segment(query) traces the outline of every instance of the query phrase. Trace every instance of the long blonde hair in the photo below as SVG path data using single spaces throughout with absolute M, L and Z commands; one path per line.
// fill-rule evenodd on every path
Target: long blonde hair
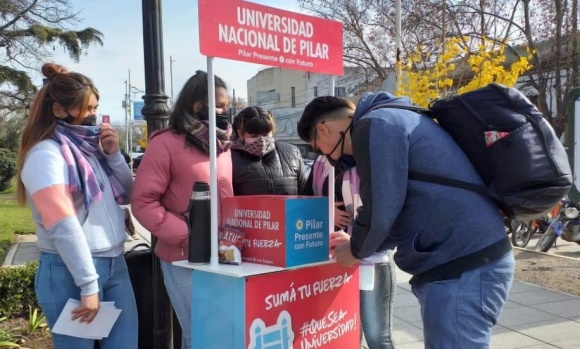
M 93 93 L 99 99 L 99 94 L 91 79 L 79 73 L 69 72 L 62 66 L 52 63 L 43 64 L 42 72 L 49 82 L 39 90 L 32 103 L 29 112 L 26 125 L 22 133 L 17 163 L 18 174 L 21 173 L 27 155 L 31 148 L 43 140 L 50 138 L 53 134 L 56 126 L 56 118 L 52 111 L 52 106 L 55 102 L 60 104 L 66 111 L 80 107 L 80 111 L 88 108 L 89 100 Z M 22 205 L 26 205 L 26 194 L 24 185 L 19 174 L 17 181 L 17 200 Z

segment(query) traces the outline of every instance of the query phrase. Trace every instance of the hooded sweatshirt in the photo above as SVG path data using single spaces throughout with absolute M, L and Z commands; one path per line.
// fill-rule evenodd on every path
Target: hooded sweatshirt
M 182 215 L 188 208 L 194 181 L 210 182 L 210 176 L 209 155 L 195 147 L 185 147 L 186 136 L 167 129 L 152 135 L 147 150 L 137 171 L 132 198 L 132 210 L 135 218 L 158 239 L 154 249 L 156 254 L 162 261 L 171 262 L 188 259 L 188 226 Z M 233 196 L 231 155 L 229 150 L 217 155 L 218 198 Z
M 413 105 L 407 98 L 396 98 L 385 92 L 365 94 L 358 103 L 353 120 L 351 140 L 360 180 L 360 193 L 363 205 L 359 210 L 353 229 L 351 241 L 351 249 L 354 256 L 360 259 L 368 257 L 374 252 L 397 248 L 394 260 L 401 269 L 413 275 L 418 275 L 466 256 L 477 255 L 483 264 L 488 256 L 479 257 L 476 252 L 501 244 L 501 255 L 505 254 L 509 248 L 504 243 L 506 236 L 499 209 L 490 198 L 467 190 L 408 179 L 408 172 L 420 172 L 483 185 L 481 179 L 464 153 L 447 132 L 431 119 L 414 111 L 390 108 L 372 109 L 378 106 L 392 103 Z
M 87 211 L 83 201 L 83 193 L 79 191 L 71 191 L 70 186 L 68 166 L 59 144 L 49 138 L 36 144 L 27 155 L 20 175 L 25 187 L 30 208 L 36 225 L 37 245 L 41 251 L 60 255 L 78 287 L 82 290 L 80 295 L 85 296 L 99 292 L 98 277 L 93 261 L 93 257 L 117 257 L 123 253 L 125 238 L 125 214 L 116 201 L 109 181 L 101 164 L 94 155 L 86 156 L 99 182 L 104 184 L 103 195 L 100 200 L 95 200 Z M 132 190 L 133 180 L 131 172 L 120 152 L 108 155 L 104 155 L 110 168 L 129 196 Z M 128 198 L 123 204 L 129 204 Z

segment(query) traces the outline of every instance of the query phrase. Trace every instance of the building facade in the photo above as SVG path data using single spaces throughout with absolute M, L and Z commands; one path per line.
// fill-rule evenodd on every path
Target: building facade
M 299 138 L 296 130 L 296 126 L 304 108 L 310 101 L 319 96 L 330 95 L 331 76 L 327 75 L 272 67 L 260 71 L 247 82 L 248 98 L 248 105 L 260 106 L 271 111 L 276 120 L 276 132 L 275 136 L 277 140 L 294 144 L 298 146 L 305 157 L 313 157 L 310 147 Z M 345 72 L 343 76 L 335 77 L 335 84 L 334 95 L 350 99 L 355 102 L 358 100 L 359 92 L 370 84 L 377 83 L 376 75 L 368 70 L 361 67 L 345 67 Z

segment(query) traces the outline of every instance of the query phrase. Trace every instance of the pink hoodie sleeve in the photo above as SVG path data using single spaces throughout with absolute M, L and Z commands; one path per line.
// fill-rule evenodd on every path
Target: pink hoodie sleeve
M 161 204 L 161 197 L 166 191 L 171 179 L 171 152 L 162 140 L 162 137 L 156 137 L 151 139 L 146 152 L 139 166 L 133 188 L 132 197 L 132 211 L 137 220 L 148 230 L 159 239 L 170 245 L 177 246 L 184 246 L 188 237 L 188 229 L 185 220 L 177 214 L 169 211 Z

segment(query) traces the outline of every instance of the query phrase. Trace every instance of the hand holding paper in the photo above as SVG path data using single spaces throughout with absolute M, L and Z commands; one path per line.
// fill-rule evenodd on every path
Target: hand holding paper
M 81 296 L 81 300 L 80 305 L 73 310 L 72 315 L 72 319 L 73 321 L 80 317 L 80 322 L 91 323 L 94 318 L 97 314 L 99 310 L 99 296 L 98 292 L 88 296 Z
M 115 307 L 113 302 L 101 302 L 99 311 L 90 323 L 80 321 L 79 316 L 73 317 L 74 310 L 78 308 L 81 302 L 73 299 L 69 299 L 52 329 L 52 332 L 65 335 L 82 338 L 97 339 L 107 338 L 111 330 L 122 310 Z

